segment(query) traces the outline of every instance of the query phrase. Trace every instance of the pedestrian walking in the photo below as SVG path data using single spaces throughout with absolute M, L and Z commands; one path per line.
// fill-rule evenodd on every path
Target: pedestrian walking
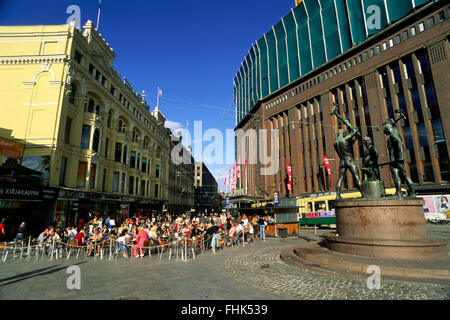
M 260 239 L 264 240 L 265 242 L 265 228 L 267 224 L 267 223 L 263 217 L 260 217 L 258 224 L 259 224 L 260 232 Z

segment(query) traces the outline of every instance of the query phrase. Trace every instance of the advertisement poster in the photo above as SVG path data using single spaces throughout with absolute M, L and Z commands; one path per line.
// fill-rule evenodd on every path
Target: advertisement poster
M 425 202 L 424 206 L 424 214 L 426 220 L 437 220 L 446 219 L 450 218 L 450 202 L 449 204 L 450 194 L 446 194 L 442 195 L 435 195 L 417 196 L 423 198 Z

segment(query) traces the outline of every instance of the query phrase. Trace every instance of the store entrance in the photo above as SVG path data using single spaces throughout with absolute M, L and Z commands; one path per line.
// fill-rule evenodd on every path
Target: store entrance
M 50 211 L 51 204 L 45 201 L 14 201 L 9 202 L 3 201 L 2 207 L 0 209 L 0 221 L 4 220 L 5 228 L 7 239 L 7 241 L 11 241 L 15 239 L 16 234 L 19 227 L 22 222 L 26 222 L 26 232 L 25 237 L 29 236 L 36 237 L 48 226 L 51 220 L 50 214 L 51 210 Z

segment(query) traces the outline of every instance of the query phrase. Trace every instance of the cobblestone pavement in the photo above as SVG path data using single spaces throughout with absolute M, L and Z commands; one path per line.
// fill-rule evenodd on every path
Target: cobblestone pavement
M 272 247 L 261 252 L 248 255 L 242 255 L 229 258 L 226 262 L 224 269 L 231 273 L 237 281 L 246 283 L 257 288 L 289 297 L 291 299 L 324 300 L 331 299 L 336 300 L 340 299 L 363 300 L 388 300 L 392 299 L 399 300 L 426 300 L 431 299 L 436 300 L 449 299 L 450 287 L 442 285 L 430 285 L 407 283 L 392 281 L 381 281 L 381 289 L 368 289 L 366 280 L 349 279 L 320 275 L 304 271 L 294 266 L 289 265 L 281 261 L 279 253 L 281 248 Z
M 209 252 L 197 256 L 195 260 L 183 262 L 165 257 L 161 260 L 156 257 L 130 260 L 122 258 L 112 261 L 91 258 L 69 259 L 27 261 L 23 259 L 9 259 L 5 262 L 0 262 L 0 300 L 15 299 L 114 299 L 191 300 L 259 300 L 338 299 L 449 299 L 449 287 L 442 285 L 427 285 L 396 282 L 382 282 L 382 288 L 369 290 L 364 280 L 346 279 L 304 272 L 300 269 L 282 262 L 279 256 L 282 249 L 317 238 L 312 231 L 304 233 L 305 238 L 291 237 L 284 239 L 268 238 L 265 242 L 258 240 L 254 243 L 245 247 L 227 248 L 215 254 Z M 81 273 L 81 290 L 68 290 L 66 283 L 71 274 L 67 274 L 67 268 L 72 265 L 79 265 Z M 447 228 L 440 228 L 441 234 L 448 234 Z

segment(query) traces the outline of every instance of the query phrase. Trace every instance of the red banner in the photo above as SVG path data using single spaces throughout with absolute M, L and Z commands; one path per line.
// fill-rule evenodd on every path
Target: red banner
M 224 183 L 225 187 L 227 184 L 227 178 L 228 174 L 227 170 L 228 170 L 226 167 L 226 171 Z
M 333 186 L 332 180 L 331 177 L 331 172 L 329 162 L 327 157 L 325 156 L 323 156 L 324 161 L 325 165 L 330 181 L 330 185 Z
M 288 181 L 287 188 L 290 193 L 292 190 L 292 173 L 291 164 L 286 164 L 287 168 L 288 177 Z
M 238 159 L 237 168 L 237 179 L 241 179 L 240 172 L 240 158 Z
M 246 178 L 247 174 L 247 156 L 246 154 L 245 163 L 245 170 L 244 175 Z
M 236 164 L 234 164 L 233 171 L 233 180 L 231 186 L 231 191 L 235 191 L 236 179 Z

